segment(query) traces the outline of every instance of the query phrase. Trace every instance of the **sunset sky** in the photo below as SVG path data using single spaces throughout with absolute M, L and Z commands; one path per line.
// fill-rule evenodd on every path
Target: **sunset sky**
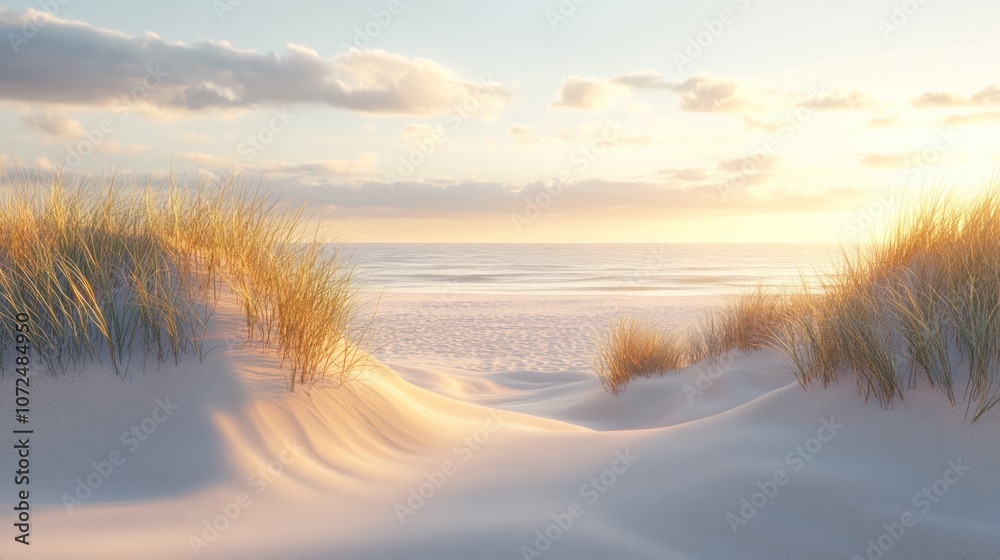
M 259 174 L 283 196 L 321 214 L 356 240 L 399 242 L 767 242 L 843 240 L 907 189 L 935 180 L 975 185 L 1000 170 L 1000 3 L 982 0 L 964 2 L 855 0 L 821 3 L 768 0 L 721 0 L 715 3 L 584 0 L 289 2 L 186 0 L 98 3 L 36 0 L 4 2 L 0 12 L 0 111 L 5 173 L 72 171 L 75 176 L 118 174 L 220 174 L 233 165 Z

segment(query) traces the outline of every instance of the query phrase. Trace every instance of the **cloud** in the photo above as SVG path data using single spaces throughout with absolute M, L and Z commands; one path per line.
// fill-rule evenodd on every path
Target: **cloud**
M 618 75 L 605 79 L 596 77 L 586 78 L 574 75 L 563 79 L 562 85 L 551 107 L 597 111 L 606 109 L 613 101 L 636 90 L 654 90 L 671 91 L 680 97 L 681 110 L 696 112 L 732 112 L 748 110 L 757 106 L 752 84 L 737 79 L 702 73 L 677 81 L 669 81 L 660 73 L 649 69 Z
M 493 117 L 509 103 L 510 93 L 502 84 L 491 80 L 468 81 L 431 59 L 407 57 L 378 50 L 354 50 L 327 60 L 308 47 L 289 44 L 284 53 L 239 50 L 226 42 L 167 42 L 152 34 L 136 37 L 46 15 L 34 10 L 19 13 L 0 8 L 0 37 L 19 33 L 23 24 L 37 17 L 47 17 L 47 26 L 16 54 L 6 48 L 0 56 L 0 99 L 32 102 L 107 106 L 140 90 L 143 103 L 161 110 L 186 111 L 229 109 L 247 109 L 262 105 L 315 104 L 368 113 L 423 115 L 441 114 L 458 104 L 476 116 Z
M 898 116 L 894 115 L 887 116 L 881 116 L 871 117 L 868 121 L 869 126 L 874 127 L 887 127 L 892 126 L 898 124 L 900 120 Z
M 853 208 L 870 197 L 870 191 L 851 187 L 825 187 L 812 184 L 800 187 L 764 186 L 732 192 L 724 199 L 720 194 L 725 181 L 694 182 L 700 172 L 690 170 L 667 173 L 675 177 L 648 181 L 591 179 L 563 182 L 551 178 L 517 184 L 469 179 L 441 178 L 387 182 L 375 175 L 357 180 L 349 174 L 364 171 L 377 163 L 374 157 L 363 154 L 359 160 L 347 160 L 362 164 L 360 170 L 351 164 L 342 167 L 333 160 L 295 164 L 278 163 L 268 168 L 263 180 L 276 188 L 284 202 L 305 207 L 309 213 L 319 212 L 332 218 L 449 218 L 490 215 L 506 218 L 524 212 L 526 201 L 550 196 L 554 189 L 559 189 L 558 213 L 575 215 L 604 214 L 610 209 L 626 210 L 631 215 L 679 216 L 708 215 L 753 215 L 834 210 Z M 193 186 L 215 171 L 217 177 L 226 177 L 228 160 L 207 154 L 188 154 L 186 158 L 220 164 L 220 169 L 203 168 L 198 175 L 192 172 L 170 172 L 179 184 Z M 52 172 L 41 159 L 35 165 L 18 168 L 22 176 L 51 177 Z M 139 185 L 154 177 L 161 181 L 167 172 L 157 175 L 139 172 L 131 175 Z M 10 178 L 15 171 L 12 165 L 0 170 Z M 330 172 L 344 172 L 345 177 L 329 176 Z M 683 177 L 689 179 L 685 184 L 676 180 Z
M 113 155 L 135 155 L 143 153 L 148 150 L 147 146 L 140 144 L 124 145 L 116 140 L 109 140 L 96 144 L 96 150 L 102 153 Z
M 318 177 L 369 175 L 373 173 L 378 163 L 378 157 L 372 153 L 363 153 L 358 160 L 321 160 L 295 164 L 280 163 L 267 167 L 267 170 L 277 173 L 295 175 L 304 175 Z
M 600 78 L 588 78 L 577 76 L 570 76 L 563 79 L 559 90 L 555 98 L 550 104 L 550 108 L 595 111 L 600 111 L 606 109 L 618 98 L 626 94 L 628 89 Z
M 37 156 L 35 159 L 35 165 L 40 169 L 44 171 L 51 172 L 55 169 L 51 162 L 49 158 L 45 156 Z
M 756 82 L 729 77 L 700 73 L 678 82 L 673 83 L 669 88 L 681 97 L 681 109 L 696 112 L 745 112 L 786 109 L 795 106 L 808 108 L 814 110 L 866 110 L 881 106 L 880 102 L 869 94 L 857 90 L 828 92 L 819 90 L 782 92 L 769 90 Z M 769 124 L 758 120 L 747 120 L 748 125 L 768 128 Z
M 703 168 L 671 168 L 658 171 L 656 175 L 664 177 L 666 179 L 674 179 L 687 182 L 699 182 L 713 177 L 711 171 Z
M 919 155 L 916 151 L 896 154 L 882 154 L 874 153 L 862 155 L 860 161 L 862 165 L 874 168 L 898 168 L 903 167 L 910 163 L 915 156 Z
M 610 209 L 626 209 L 637 212 L 654 212 L 664 215 L 689 215 L 693 212 L 709 213 L 730 212 L 749 214 L 812 211 L 817 209 L 848 208 L 866 195 L 859 189 L 828 189 L 813 187 L 806 189 L 777 188 L 773 189 L 744 190 L 723 202 L 720 193 L 720 183 L 677 185 L 667 181 L 613 181 L 590 179 L 560 184 L 553 180 L 541 180 L 519 185 L 473 180 L 455 180 L 445 183 L 425 181 L 404 181 L 391 185 L 381 182 L 369 182 L 359 185 L 328 184 L 303 187 L 289 186 L 282 190 L 294 201 L 334 209 L 340 217 L 437 217 L 490 214 L 510 215 L 524 212 L 525 201 L 548 195 L 549 191 L 557 185 L 561 188 L 558 205 L 560 213 L 577 213 L 604 212 Z
M 741 156 L 719 159 L 714 164 L 703 167 L 685 168 L 669 168 L 658 171 L 653 175 L 667 181 L 675 181 L 681 183 L 700 183 L 704 186 L 713 184 L 715 189 L 724 188 L 728 196 L 746 186 L 762 184 L 772 176 L 777 167 L 779 157 L 761 152 Z
M 992 111 L 988 112 L 983 112 L 968 114 L 958 114 L 948 116 L 942 120 L 942 124 L 953 126 L 960 126 L 986 124 L 1000 123 L 1000 111 Z
M 571 106 L 578 109 L 601 110 L 607 108 L 613 90 L 619 96 L 636 91 L 669 91 L 679 96 L 681 110 L 691 112 L 714 113 L 729 113 L 779 110 L 797 106 L 817 110 L 866 110 L 878 107 L 883 104 L 867 93 L 857 90 L 827 92 L 811 91 L 782 92 L 770 90 L 754 81 L 702 72 L 679 80 L 671 81 L 655 70 L 646 69 L 635 72 L 617 75 L 607 79 L 572 76 L 565 79 L 554 106 Z M 747 121 L 749 127 L 768 126 L 762 120 Z
M 518 123 L 510 126 L 507 131 L 515 144 L 565 143 L 572 144 L 585 144 L 599 139 L 603 145 L 608 147 L 625 146 L 645 146 L 655 143 L 651 135 L 628 135 L 623 129 L 616 119 L 608 119 L 607 121 L 595 123 L 585 123 L 574 126 L 551 129 L 546 133 L 539 132 L 538 126 Z
M 234 163 L 234 160 L 230 158 L 225 158 L 210 154 L 194 152 L 190 152 L 183 155 L 183 158 L 193 161 L 200 166 L 204 165 L 215 168 L 222 169 L 226 169 L 232 167 Z
M 662 74 L 654 70 L 646 69 L 639 71 L 627 74 L 618 75 L 612 78 L 611 82 L 616 84 L 630 87 L 636 89 L 662 89 L 671 90 L 675 86 L 670 82 L 665 80 Z
M 734 78 L 718 76 L 706 73 L 699 73 L 682 80 L 672 81 L 666 80 L 661 73 L 649 69 L 611 77 L 610 83 L 638 90 L 670 90 L 681 97 L 681 110 L 699 112 L 729 112 L 746 110 L 755 105 L 751 95 L 749 84 Z
M 801 106 L 816 110 L 867 110 L 879 106 L 880 102 L 868 94 L 864 92 L 856 90 L 850 91 L 838 91 L 830 92 L 822 96 L 810 96 Z
M 745 111 L 756 106 L 739 82 L 733 79 L 702 74 L 697 74 L 674 84 L 671 89 L 681 97 L 681 110 L 699 112 L 732 112 Z
M 576 144 L 584 144 L 599 139 L 607 146 L 645 146 L 655 143 L 651 135 L 628 135 L 616 120 L 610 120 L 597 123 L 585 123 L 571 127 L 563 127 L 558 130 L 558 138 L 566 142 Z
M 439 134 L 443 133 L 444 127 L 441 125 L 434 125 L 419 123 L 412 123 L 403 127 L 401 131 L 401 136 L 403 139 L 412 141 L 421 140 L 431 137 L 437 132 Z
M 70 139 L 80 138 L 84 136 L 84 129 L 78 121 L 66 115 L 45 112 L 22 115 L 22 123 L 29 127 L 40 131 L 48 135 Z
M 342 160 L 330 159 L 309 161 L 301 163 L 271 162 L 256 166 L 253 171 L 272 176 L 292 176 L 312 182 L 317 178 L 342 177 L 366 177 L 374 176 L 378 161 L 376 154 L 367 152 L 361 154 L 357 160 Z M 240 167 L 241 163 L 232 159 L 209 154 L 192 152 L 185 154 L 184 158 L 217 171 L 225 171 Z
M 982 90 L 971 95 L 966 95 L 942 92 L 928 92 L 916 98 L 911 102 L 914 106 L 921 107 L 948 107 L 971 106 L 1000 106 L 1000 86 L 994 85 L 989 85 Z
M 947 93 L 939 93 L 926 93 L 914 99 L 911 103 L 913 106 L 924 107 L 958 106 L 967 104 L 967 99 L 958 95 Z
M 536 127 L 534 125 L 518 124 L 514 124 L 507 128 L 508 134 L 512 137 L 514 144 L 537 144 L 546 141 L 543 138 L 535 133 Z
M 770 133 L 775 133 L 781 130 L 782 124 L 777 121 L 769 121 L 757 118 L 746 114 L 743 119 L 748 129 L 753 130 L 758 130 Z
M 764 153 L 756 154 L 723 159 L 719 161 L 716 166 L 719 170 L 731 173 L 746 173 L 750 171 L 757 171 L 773 169 L 779 158 L 776 156 Z

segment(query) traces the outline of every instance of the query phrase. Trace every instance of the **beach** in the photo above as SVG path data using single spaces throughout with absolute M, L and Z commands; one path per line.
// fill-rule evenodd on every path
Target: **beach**
M 1000 560 L 1000 176 L 997 2 L 719 2 L 457 2 L 453 1 L 265 2 L 182 0 L 166 3 L 0 0 L 0 516 L 0 560 Z
M 890 411 L 863 402 L 850 379 L 825 389 L 803 391 L 781 359 L 767 352 L 727 355 L 714 364 L 698 364 L 661 377 L 634 380 L 620 397 L 607 393 L 593 373 L 588 340 L 608 318 L 608 298 L 494 295 L 452 296 L 383 293 L 375 332 L 383 344 L 358 378 L 338 388 L 321 384 L 289 394 L 274 355 L 231 341 L 238 338 L 238 313 L 224 307 L 217 316 L 205 360 L 185 359 L 181 365 L 134 369 L 125 382 L 97 364 L 57 377 L 39 373 L 32 379 L 36 411 L 32 476 L 41 492 L 32 497 L 33 558 L 449 558 L 684 559 L 723 558 L 990 558 L 1000 546 L 991 490 L 1000 470 L 995 449 L 981 443 L 998 422 L 992 415 L 971 424 L 938 393 L 919 386 Z M 613 304 L 671 321 L 692 320 L 712 298 L 628 298 Z

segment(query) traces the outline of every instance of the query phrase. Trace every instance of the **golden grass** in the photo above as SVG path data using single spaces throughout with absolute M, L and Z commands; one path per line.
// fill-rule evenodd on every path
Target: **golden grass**
M 663 344 L 667 353 L 678 347 L 690 348 L 688 361 L 713 360 L 734 348 L 744 353 L 767 347 L 782 354 L 804 388 L 817 382 L 825 386 L 843 375 L 851 375 L 862 395 L 888 407 L 921 379 L 944 392 L 951 403 L 956 403 L 955 383 L 964 378 L 967 416 L 974 421 L 1000 401 L 1000 185 L 996 182 L 974 198 L 961 199 L 938 191 L 904 208 L 881 242 L 872 241 L 852 250 L 844 249 L 842 263 L 830 279 L 821 280 L 821 288 L 787 295 L 761 287 L 736 296 L 720 309 L 705 316 L 698 328 L 683 336 L 646 332 L 642 338 Z M 605 371 L 624 347 L 605 340 L 598 351 Z M 650 368 L 633 357 L 629 357 L 630 371 L 643 373 Z M 614 387 L 624 387 L 628 375 L 620 374 Z M 657 356 L 657 349 L 643 349 L 643 355 Z
M 596 362 L 597 372 L 604 387 L 616 395 L 624 391 L 629 380 L 639 377 L 648 377 L 676 369 L 687 361 L 686 349 L 682 344 L 680 338 L 662 331 L 645 319 L 633 314 L 622 316 L 611 322 L 608 334 L 599 341 L 599 352 Z
M 760 285 L 756 289 L 748 290 L 727 298 L 725 305 L 716 311 L 702 316 L 697 327 L 685 330 L 663 330 L 649 320 L 630 314 L 620 316 L 609 322 L 609 332 L 597 341 L 596 371 L 604 387 L 616 395 L 624 391 L 629 379 L 659 375 L 705 360 L 715 365 L 721 355 L 735 348 L 745 353 L 768 346 L 770 334 L 790 313 L 793 299 L 777 290 Z
M 719 356 L 732 349 L 736 349 L 744 353 L 766 347 L 774 327 L 785 320 L 791 311 L 793 302 L 790 296 L 774 288 L 759 284 L 755 288 L 742 291 L 728 297 L 723 306 L 713 313 L 701 316 L 699 328 L 688 332 L 688 345 L 692 348 L 691 361 L 695 363 L 704 359 L 713 364 Z
M 10 349 L 15 314 L 30 312 L 34 351 L 53 372 L 107 357 L 120 375 L 125 375 L 133 358 L 177 361 L 185 354 L 203 355 L 207 325 L 223 291 L 231 291 L 242 306 L 247 337 L 277 352 L 286 368 L 291 388 L 328 377 L 340 383 L 347 381 L 366 356 L 359 348 L 368 329 L 358 325 L 357 294 L 351 283 L 352 267 L 327 245 L 314 237 L 304 240 L 302 213 L 281 210 L 265 190 L 231 176 L 190 188 L 179 187 L 171 180 L 163 185 L 130 186 L 113 178 L 103 187 L 66 187 L 58 180 L 46 185 L 21 179 L 2 186 L 0 204 L 0 365 Z

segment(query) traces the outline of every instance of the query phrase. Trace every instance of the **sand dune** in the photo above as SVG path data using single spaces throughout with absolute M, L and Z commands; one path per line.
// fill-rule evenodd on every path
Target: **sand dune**
M 235 348 L 236 320 L 223 311 L 204 361 L 190 357 L 180 365 L 135 367 L 125 383 L 98 365 L 56 377 L 35 373 L 31 552 L 5 544 L 0 558 L 165 558 L 510 559 L 514 558 L 619 559 L 757 558 L 761 559 L 908 558 L 988 559 L 1000 557 L 1000 519 L 996 514 L 997 451 L 990 438 L 1000 422 L 993 414 L 972 425 L 940 394 L 923 387 L 907 393 L 905 403 L 887 411 L 861 401 L 849 380 L 824 390 L 803 391 L 774 355 L 732 356 L 720 368 L 701 364 L 671 375 L 633 382 L 619 398 L 606 393 L 583 364 L 582 349 L 561 347 L 575 327 L 586 328 L 600 316 L 587 306 L 542 309 L 536 302 L 495 301 L 476 305 L 524 325 L 518 335 L 526 344 L 482 345 L 482 334 L 495 331 L 490 318 L 435 329 L 440 344 L 454 345 L 455 361 L 441 365 L 416 357 L 422 345 L 414 338 L 383 359 L 390 364 L 404 356 L 410 366 L 393 369 L 374 359 L 357 380 L 342 388 L 322 386 L 289 394 L 275 358 L 255 348 Z M 384 317 L 402 316 L 414 308 L 389 302 Z M 8 511 L 13 481 L 4 476 L 0 492 Z M 0 444 L 8 450 L 15 442 L 5 429 Z M 533 306 L 537 321 L 519 315 Z M 9 375 L 0 384 L 6 393 L 13 383 Z

